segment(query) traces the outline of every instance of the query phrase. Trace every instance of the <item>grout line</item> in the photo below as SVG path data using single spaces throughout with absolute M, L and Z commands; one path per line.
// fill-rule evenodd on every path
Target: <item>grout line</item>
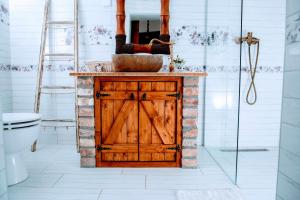
M 124 175 L 124 170 L 126 169 L 122 168 L 121 173 L 120 175 Z
M 103 189 L 100 189 L 100 191 L 98 195 L 97 200 L 100 200 L 101 196 L 103 192 Z
M 147 175 L 145 175 L 145 189 L 147 189 Z
M 54 187 L 62 178 L 65 174 L 62 174 L 58 179 L 58 180 L 54 182 L 54 183 L 51 187 L 51 188 L 55 188 Z

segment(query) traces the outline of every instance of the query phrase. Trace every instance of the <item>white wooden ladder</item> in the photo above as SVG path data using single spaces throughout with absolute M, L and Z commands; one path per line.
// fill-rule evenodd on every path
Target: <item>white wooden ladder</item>
M 78 71 L 79 66 L 78 45 L 78 0 L 74 0 L 74 21 L 49 21 L 49 12 L 51 4 L 51 0 L 45 0 L 44 15 L 42 31 L 39 58 L 37 79 L 34 109 L 34 113 L 40 113 L 41 95 L 44 94 L 67 94 L 74 93 L 77 99 L 77 86 L 76 79 L 74 79 L 74 86 L 47 86 L 43 85 L 43 78 L 45 61 L 45 57 L 48 57 L 50 59 L 56 57 L 73 59 L 74 63 L 74 70 Z M 46 42 L 48 35 L 48 30 L 55 26 L 61 26 L 72 27 L 74 34 L 73 42 L 74 46 L 74 52 L 70 53 L 58 53 L 52 52 L 46 53 Z M 74 119 L 47 119 L 43 118 L 41 122 L 51 124 L 47 126 L 62 127 L 56 124 L 63 123 L 67 123 L 66 127 L 73 126 L 69 124 L 73 124 L 76 129 L 77 150 L 79 149 L 78 138 L 78 129 L 77 127 L 78 117 L 77 102 L 75 106 L 75 115 Z M 32 152 L 36 151 L 37 140 L 32 146 Z M 75 98 L 75 102 L 78 100 Z

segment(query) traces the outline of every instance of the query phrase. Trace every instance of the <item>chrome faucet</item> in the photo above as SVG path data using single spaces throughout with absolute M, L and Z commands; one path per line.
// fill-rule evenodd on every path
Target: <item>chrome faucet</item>
M 170 50 L 170 54 L 169 59 L 170 59 L 169 70 L 171 72 L 173 72 L 175 68 L 174 62 L 174 58 L 173 47 L 175 43 L 170 41 L 171 42 L 165 42 L 161 40 L 155 38 L 151 40 L 149 44 L 149 45 L 153 45 L 154 42 L 157 42 L 161 44 L 169 45 Z

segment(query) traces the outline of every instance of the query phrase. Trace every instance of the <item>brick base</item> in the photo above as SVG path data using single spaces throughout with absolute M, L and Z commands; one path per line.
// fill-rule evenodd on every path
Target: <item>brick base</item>
M 94 86 L 94 77 L 79 77 L 77 80 L 77 86 L 78 90 L 77 91 L 78 117 L 79 143 L 80 147 L 81 163 L 81 167 L 86 168 L 96 168 L 95 149 L 95 133 L 94 110 L 94 100 L 93 96 Z
M 183 131 L 182 135 L 183 139 L 182 144 L 182 168 L 197 168 L 198 164 L 197 155 L 198 155 L 197 142 L 198 130 L 197 126 L 198 122 L 198 106 L 199 84 L 199 78 L 189 77 L 184 77 L 183 90 Z
M 79 77 L 77 83 L 78 91 L 77 89 L 78 97 L 78 112 L 79 118 L 78 125 L 80 140 L 79 138 L 81 161 L 81 167 L 91 168 L 96 167 L 95 150 L 95 136 L 94 107 L 94 102 L 93 93 L 94 81 L 93 77 Z M 197 126 L 198 118 L 198 98 L 199 90 L 198 92 L 199 79 L 191 77 L 185 77 L 183 87 L 183 131 L 182 135 L 183 139 L 182 146 L 182 168 L 197 168 L 198 164 L 197 155 L 198 155 L 197 146 L 197 142 L 198 130 Z

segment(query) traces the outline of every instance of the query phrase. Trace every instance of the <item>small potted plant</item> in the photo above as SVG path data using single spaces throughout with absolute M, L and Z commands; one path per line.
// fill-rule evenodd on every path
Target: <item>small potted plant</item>
M 178 54 L 174 60 L 174 64 L 176 69 L 182 70 L 184 67 L 185 62 L 184 59 L 180 58 Z

